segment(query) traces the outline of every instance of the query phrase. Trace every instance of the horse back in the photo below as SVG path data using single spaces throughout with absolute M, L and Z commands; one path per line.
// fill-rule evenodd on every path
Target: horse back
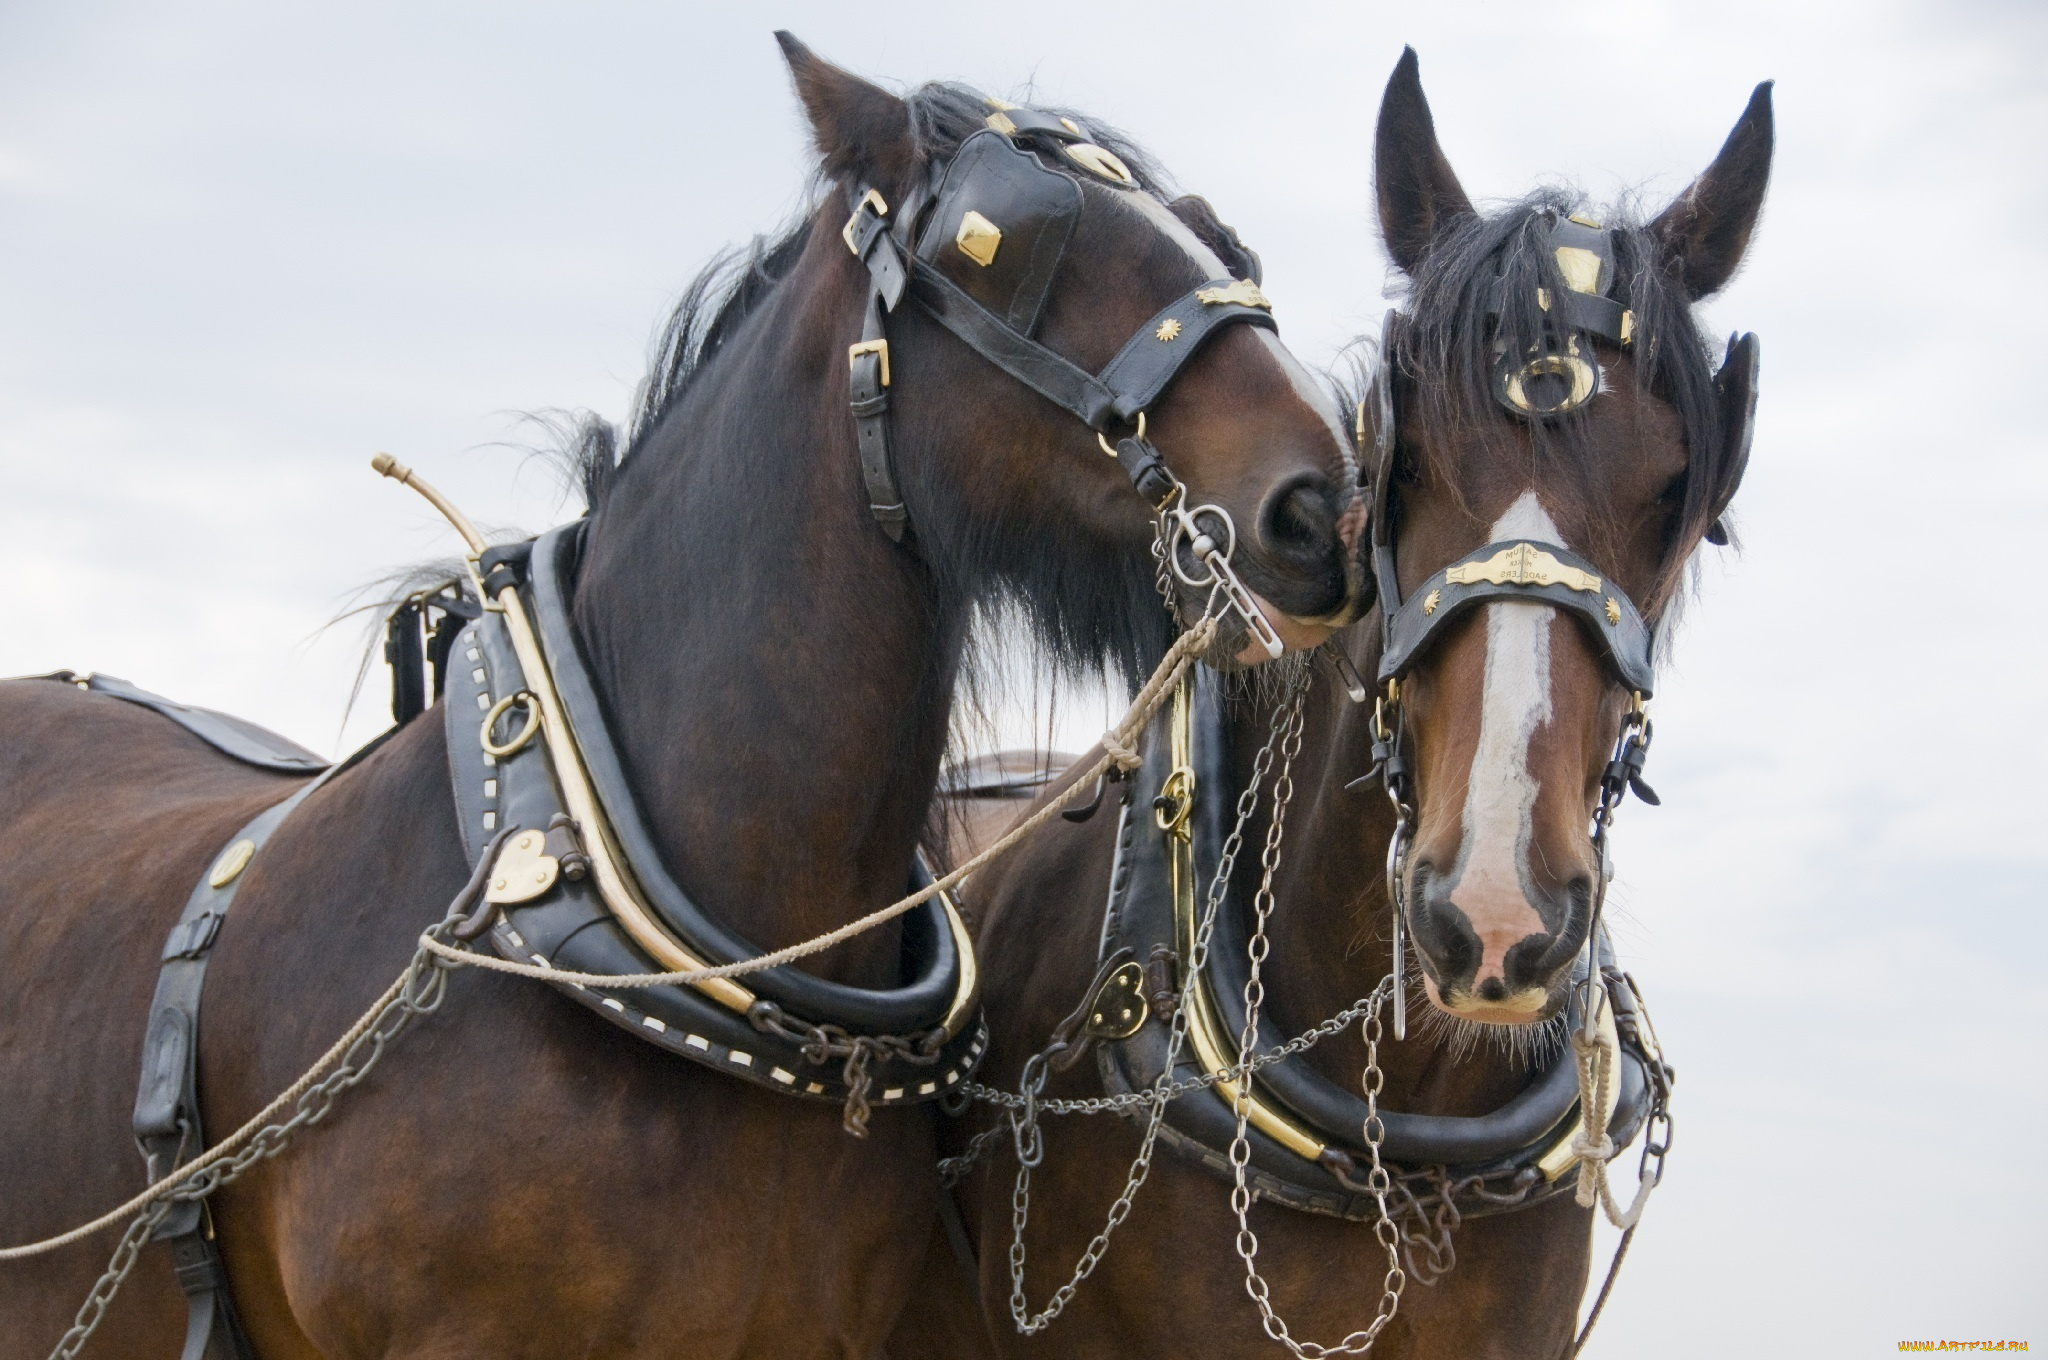
M 0 979 L 0 1148 L 0 1244 L 14 1245 L 68 1229 L 134 1194 L 146 1180 L 129 1128 L 148 1010 L 164 941 L 195 883 L 238 828 L 304 782 L 231 760 L 156 712 L 50 680 L 0 681 Z M 0 1357 L 43 1355 L 61 1334 L 114 1244 L 113 1231 L 47 1256 L 0 1265 Z M 167 1260 L 145 1252 L 134 1284 L 117 1299 L 89 1354 L 174 1354 L 183 1319 Z

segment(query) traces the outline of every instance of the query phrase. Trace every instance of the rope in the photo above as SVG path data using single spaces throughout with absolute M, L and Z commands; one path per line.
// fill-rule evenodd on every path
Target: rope
M 70 1231 L 33 1243 L 0 1249 L 0 1262 L 29 1258 L 62 1248 L 95 1234 L 139 1212 L 157 1200 L 163 1199 L 205 1170 L 236 1152 L 283 1110 L 294 1103 L 372 1027 L 387 1007 L 400 996 L 413 976 L 418 956 L 339 1040 L 317 1059 L 296 1082 L 221 1142 L 177 1168 L 123 1204 Z
M 1102 739 L 1104 754 L 1057 795 L 1007 834 L 966 862 L 917 892 L 826 933 L 770 953 L 727 964 L 677 971 L 613 975 L 560 970 L 544 965 L 525 964 L 469 951 L 423 936 L 420 947 L 451 964 L 544 981 L 619 989 L 692 984 L 712 979 L 737 977 L 779 966 L 819 953 L 898 917 L 950 889 L 1003 854 L 1064 809 L 1110 767 L 1129 768 L 1124 761 L 1138 762 L 1133 746 L 1185 670 L 1214 637 L 1217 627 L 1214 617 L 1207 617 L 1177 639 L 1123 717 Z
M 777 966 L 820 952 L 895 918 L 952 887 L 1005 852 L 1060 811 L 1090 782 L 1135 753 L 1132 747 L 1183 672 L 1212 641 L 1218 626 L 1214 617 L 1206 617 L 1176 640 L 1121 720 L 1103 737 L 1104 755 L 1049 803 L 971 860 L 915 894 L 811 940 L 755 958 L 721 966 L 677 972 L 613 976 L 563 971 L 517 964 L 451 947 L 427 934 L 420 937 L 420 950 L 401 974 L 362 1015 L 300 1078 L 230 1135 L 119 1206 L 67 1232 L 35 1242 L 0 1249 L 0 1262 L 31 1258 L 74 1244 L 134 1215 L 176 1191 L 247 1144 L 277 1115 L 298 1100 L 375 1025 L 387 1008 L 403 994 L 427 954 L 455 964 L 528 977 L 618 988 L 648 987 L 743 975 Z

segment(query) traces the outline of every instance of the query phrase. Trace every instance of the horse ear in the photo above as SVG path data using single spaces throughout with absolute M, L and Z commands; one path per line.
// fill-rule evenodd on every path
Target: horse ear
M 1475 210 L 1438 144 L 1431 113 L 1419 80 L 1419 62 L 1414 49 L 1405 47 L 1384 91 L 1375 137 L 1374 167 L 1378 214 L 1390 257 L 1402 271 L 1412 274 L 1425 256 L 1435 237 L 1452 218 Z
M 1652 223 L 1650 229 L 1690 298 L 1696 301 L 1722 289 L 1740 266 L 1762 205 L 1768 183 L 1774 139 L 1771 81 L 1757 85 L 1743 113 L 1709 168 Z
M 1723 435 L 1726 445 L 1713 498 L 1710 503 L 1706 539 L 1718 545 L 1728 545 L 1731 535 L 1724 517 L 1744 475 L 1752 446 L 1761 350 L 1756 336 L 1751 333 L 1730 337 L 1723 366 L 1713 379 Z
M 1186 195 L 1170 201 L 1167 206 L 1228 268 L 1233 278 L 1248 279 L 1255 284 L 1262 284 L 1262 263 L 1259 256 L 1242 242 L 1233 228 L 1221 220 L 1207 200 L 1197 195 Z
M 917 158 L 908 105 L 893 94 L 821 59 L 788 31 L 778 30 L 775 35 L 791 72 L 797 94 L 812 125 L 813 136 L 828 177 L 883 189 L 892 200 L 908 185 Z

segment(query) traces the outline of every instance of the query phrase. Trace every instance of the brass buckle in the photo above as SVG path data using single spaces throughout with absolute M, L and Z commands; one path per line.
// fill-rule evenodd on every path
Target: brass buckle
M 891 385 L 891 375 L 888 342 L 886 338 L 856 342 L 849 346 L 848 355 L 850 368 L 862 355 L 873 354 L 879 356 L 880 380 L 885 389 Z
M 886 202 L 877 190 L 870 188 L 856 206 L 842 230 L 842 238 L 850 251 L 858 258 L 861 253 L 854 236 L 854 229 L 859 222 L 863 210 L 870 206 L 874 208 L 877 217 L 886 217 L 889 210 Z

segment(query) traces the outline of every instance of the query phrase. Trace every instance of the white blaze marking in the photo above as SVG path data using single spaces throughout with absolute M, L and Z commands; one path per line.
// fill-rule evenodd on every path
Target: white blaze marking
M 1535 729 L 1552 714 L 1550 640 L 1555 608 L 1520 602 L 1486 604 L 1487 641 L 1480 732 L 1469 777 L 1463 817 L 1458 880 L 1451 897 L 1471 919 L 1483 949 L 1477 979 L 1502 975 L 1505 952 L 1524 937 L 1549 929 L 1526 899 L 1522 868 L 1528 852 L 1539 785 L 1529 769 L 1529 745 Z M 1529 539 L 1566 547 L 1557 528 L 1532 489 L 1517 499 L 1491 528 L 1489 541 Z

